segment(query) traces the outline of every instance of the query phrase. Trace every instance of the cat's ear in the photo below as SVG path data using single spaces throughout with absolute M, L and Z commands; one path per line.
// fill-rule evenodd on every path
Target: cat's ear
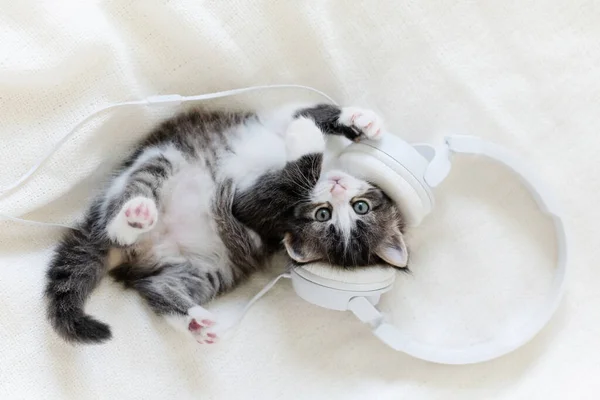
M 290 233 L 285 233 L 283 241 L 285 248 L 289 256 L 295 261 L 301 263 L 306 263 L 319 260 L 321 258 L 316 252 L 313 248 L 304 241 L 295 236 Z
M 396 229 L 392 236 L 390 237 L 380 245 L 376 252 L 379 257 L 387 263 L 395 267 L 402 268 L 406 267 L 408 263 L 408 252 L 402 233 Z

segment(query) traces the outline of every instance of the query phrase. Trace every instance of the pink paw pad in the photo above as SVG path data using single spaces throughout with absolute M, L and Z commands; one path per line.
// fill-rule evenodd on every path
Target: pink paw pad
M 191 331 L 197 331 L 203 328 L 209 327 L 215 324 L 214 323 L 214 322 L 210 320 L 204 319 L 200 321 L 200 323 L 194 318 L 189 322 L 188 329 Z M 213 336 L 211 337 L 215 337 L 217 336 Z
M 215 325 L 214 321 L 206 319 L 203 319 L 199 322 L 194 318 L 189 322 L 188 327 L 189 331 L 194 335 L 197 342 L 201 344 L 212 344 L 216 342 L 219 336 L 214 332 L 210 330 L 210 327 Z
M 194 319 L 192 319 L 189 324 L 188 327 L 189 330 L 192 331 L 196 331 L 200 329 L 201 329 L 201 325 Z
M 151 228 L 154 224 L 156 220 L 157 212 L 156 206 L 153 200 L 145 197 L 140 197 L 129 200 L 124 206 L 122 210 L 129 226 L 137 229 L 141 229 L 145 230 Z

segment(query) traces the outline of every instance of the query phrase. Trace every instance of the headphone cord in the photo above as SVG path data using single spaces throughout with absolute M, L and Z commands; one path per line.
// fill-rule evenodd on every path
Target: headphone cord
M 224 329 L 227 331 L 241 323 L 242 320 L 252 306 L 260 299 L 271 290 L 278 281 L 283 278 L 291 279 L 290 273 L 286 272 L 282 273 L 273 279 L 266 285 L 255 295 L 252 298 L 244 307 L 235 320 Z
M 317 94 L 334 104 L 337 104 L 330 96 L 319 90 L 308 86 L 293 84 L 275 84 L 271 85 L 253 86 L 228 90 L 218 92 L 189 96 L 184 96 L 176 94 L 150 96 L 144 99 L 111 104 L 100 108 L 89 115 L 80 121 L 65 135 L 36 163 L 24 174 L 14 182 L 6 186 L 0 188 L 0 198 L 5 196 L 31 178 L 38 169 L 54 155 L 65 143 L 70 138 L 75 134 L 80 127 L 97 115 L 122 106 L 152 106 L 168 104 L 174 105 L 178 105 L 184 102 L 195 101 L 202 101 L 219 98 L 229 97 L 249 92 L 270 89 L 298 89 L 307 90 Z M 33 225 L 57 227 L 61 228 L 76 229 L 75 227 L 64 224 L 56 223 L 48 223 L 18 218 L 0 212 L 0 220 L 4 219 Z

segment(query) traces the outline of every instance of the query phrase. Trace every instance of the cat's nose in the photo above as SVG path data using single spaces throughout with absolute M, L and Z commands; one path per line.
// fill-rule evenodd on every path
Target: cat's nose
M 331 190 L 331 193 L 335 195 L 341 194 L 345 192 L 345 188 L 344 188 L 340 185 L 336 184 Z
M 347 190 L 346 189 L 343 185 L 340 184 L 336 181 L 333 185 L 330 191 L 333 195 L 338 195 L 343 193 Z

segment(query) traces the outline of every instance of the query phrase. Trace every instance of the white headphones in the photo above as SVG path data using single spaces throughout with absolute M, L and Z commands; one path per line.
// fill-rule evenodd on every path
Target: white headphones
M 545 326 L 559 305 L 565 286 L 567 247 L 566 235 L 557 205 L 553 197 L 531 173 L 505 149 L 474 137 L 464 136 L 447 137 L 444 144 L 436 148 L 426 144 L 410 145 L 395 135 L 385 134 L 381 141 L 363 141 L 351 144 L 343 150 L 339 157 L 342 167 L 352 175 L 374 182 L 397 203 L 405 216 L 409 226 L 416 226 L 433 210 L 434 200 L 432 189 L 442 182 L 450 171 L 452 154 L 457 153 L 486 156 L 507 166 L 520 178 L 531 193 L 542 211 L 553 216 L 558 252 L 557 267 L 551 289 L 542 307 L 512 336 L 504 334 L 492 341 L 460 348 L 438 347 L 420 343 L 414 338 L 409 337 L 387 322 L 376 307 L 381 295 L 392 288 L 396 273 L 393 268 L 371 268 L 355 271 L 336 271 L 326 264 L 318 263 L 295 267 L 291 271 L 293 287 L 299 296 L 310 303 L 333 310 L 351 310 L 361 321 L 370 325 L 375 336 L 394 349 L 424 360 L 445 364 L 468 364 L 486 361 L 507 354 L 528 342 Z
M 518 176 L 533 195 L 542 211 L 552 216 L 554 222 L 558 255 L 557 268 L 550 292 L 542 308 L 514 335 L 504 335 L 493 341 L 462 348 L 444 348 L 423 344 L 407 336 L 387 322 L 376 307 L 381 295 L 392 288 L 396 272 L 391 268 L 369 268 L 352 272 L 336 270 L 324 264 L 315 263 L 293 268 L 290 274 L 282 274 L 260 291 L 246 306 L 238 318 L 238 322 L 253 304 L 261 297 L 282 277 L 291 277 L 293 286 L 297 294 L 306 301 L 325 308 L 343 311 L 350 310 L 363 322 L 368 323 L 377 337 L 394 349 L 424 360 L 446 364 L 467 364 L 481 362 L 502 356 L 520 347 L 536 335 L 547 323 L 559 305 L 564 290 L 567 252 L 567 239 L 556 201 L 537 179 L 516 158 L 503 148 L 474 137 L 462 136 L 447 137 L 443 145 L 435 147 L 426 144 L 410 145 L 395 135 L 385 134 L 380 141 L 363 141 L 348 145 L 339 156 L 339 161 L 344 169 L 353 175 L 373 182 L 385 191 L 399 206 L 409 226 L 416 226 L 433 210 L 434 200 L 432 189 L 442 182 L 450 171 L 452 154 L 457 153 L 486 156 L 507 166 Z M 313 88 L 300 85 L 267 85 L 193 96 L 169 95 L 152 96 L 142 100 L 114 104 L 103 107 L 81 121 L 51 149 L 43 158 L 13 184 L 0 189 L 0 195 L 6 194 L 22 184 L 76 132 L 77 128 L 97 114 L 122 106 L 148 106 L 169 104 L 174 105 L 190 101 L 198 101 L 231 96 L 252 91 L 268 89 L 305 89 L 317 93 L 335 103 L 329 96 Z M 31 221 L 0 214 L 2 218 L 33 224 L 73 228 L 65 225 Z

